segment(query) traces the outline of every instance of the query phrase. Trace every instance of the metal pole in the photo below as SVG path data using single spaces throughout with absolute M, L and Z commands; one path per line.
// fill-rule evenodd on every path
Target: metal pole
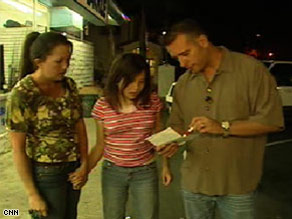
M 36 21 L 36 2 L 35 1 L 37 0 L 33 0 L 33 30 L 36 31 L 36 26 L 37 28 Z
M 144 9 L 144 5 L 142 5 L 141 11 L 141 15 L 140 19 L 141 23 L 139 40 L 140 54 L 146 58 L 146 44 L 145 40 L 146 24 L 145 13 Z

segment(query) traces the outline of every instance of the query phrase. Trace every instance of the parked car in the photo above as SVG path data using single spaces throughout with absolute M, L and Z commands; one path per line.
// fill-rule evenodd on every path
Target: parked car
M 283 61 L 267 60 L 263 60 L 263 62 L 274 76 L 276 80 L 277 84 L 277 88 L 281 97 L 283 106 L 284 113 L 286 121 L 292 121 L 292 61 Z M 171 107 L 173 100 L 173 92 L 176 82 L 173 82 L 170 87 L 168 92 L 166 96 L 166 101 L 169 112 L 171 111 Z
M 292 107 L 292 61 L 263 61 L 263 62 L 274 76 L 277 82 L 277 87 L 281 96 L 283 104 L 283 106 L 287 106 Z
M 284 114 L 286 122 L 288 121 L 292 121 L 292 61 L 280 61 L 270 60 L 268 61 L 264 60 L 263 62 L 274 76 L 276 80 L 277 84 L 277 88 L 281 97 L 282 101 Z
M 176 82 L 173 82 L 170 87 L 167 94 L 166 95 L 165 99 L 167 107 L 169 112 L 171 112 L 171 108 L 173 100 L 173 95 L 174 89 Z

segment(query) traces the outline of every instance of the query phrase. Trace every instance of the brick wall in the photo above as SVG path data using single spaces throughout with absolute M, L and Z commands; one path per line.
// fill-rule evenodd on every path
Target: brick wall
M 73 44 L 73 52 L 70 63 L 70 66 L 67 72 L 67 76 L 72 77 L 76 82 L 78 87 L 81 88 L 81 87 L 93 85 L 94 77 L 94 47 L 91 43 L 87 42 L 83 42 L 70 39 Z
M 5 80 L 5 84 L 9 87 L 15 83 L 19 74 L 19 68 L 21 52 L 21 48 L 26 35 L 31 32 L 34 31 L 32 30 L 34 29 L 25 27 L 26 28 L 20 28 L 17 27 L 13 28 L 0 28 L 0 44 L 4 44 L 4 68 Z M 46 28 L 42 27 L 44 28 L 38 28 L 39 33 L 40 32 L 44 32 Z

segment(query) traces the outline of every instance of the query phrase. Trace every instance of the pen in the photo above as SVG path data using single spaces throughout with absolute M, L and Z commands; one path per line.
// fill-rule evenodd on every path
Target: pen
M 194 129 L 195 128 L 191 127 L 183 134 L 183 137 L 185 137 L 192 133 Z

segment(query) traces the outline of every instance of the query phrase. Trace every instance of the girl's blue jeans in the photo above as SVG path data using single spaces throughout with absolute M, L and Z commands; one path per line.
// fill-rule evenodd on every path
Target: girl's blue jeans
M 156 161 L 148 165 L 137 167 L 121 167 L 117 166 L 111 162 L 104 160 L 102 168 L 102 185 L 103 205 L 104 219 L 124 219 L 126 215 L 126 205 L 129 195 L 131 196 L 132 203 L 130 203 L 131 208 L 130 215 L 131 219 L 158 219 L 158 176 L 157 174 Z

